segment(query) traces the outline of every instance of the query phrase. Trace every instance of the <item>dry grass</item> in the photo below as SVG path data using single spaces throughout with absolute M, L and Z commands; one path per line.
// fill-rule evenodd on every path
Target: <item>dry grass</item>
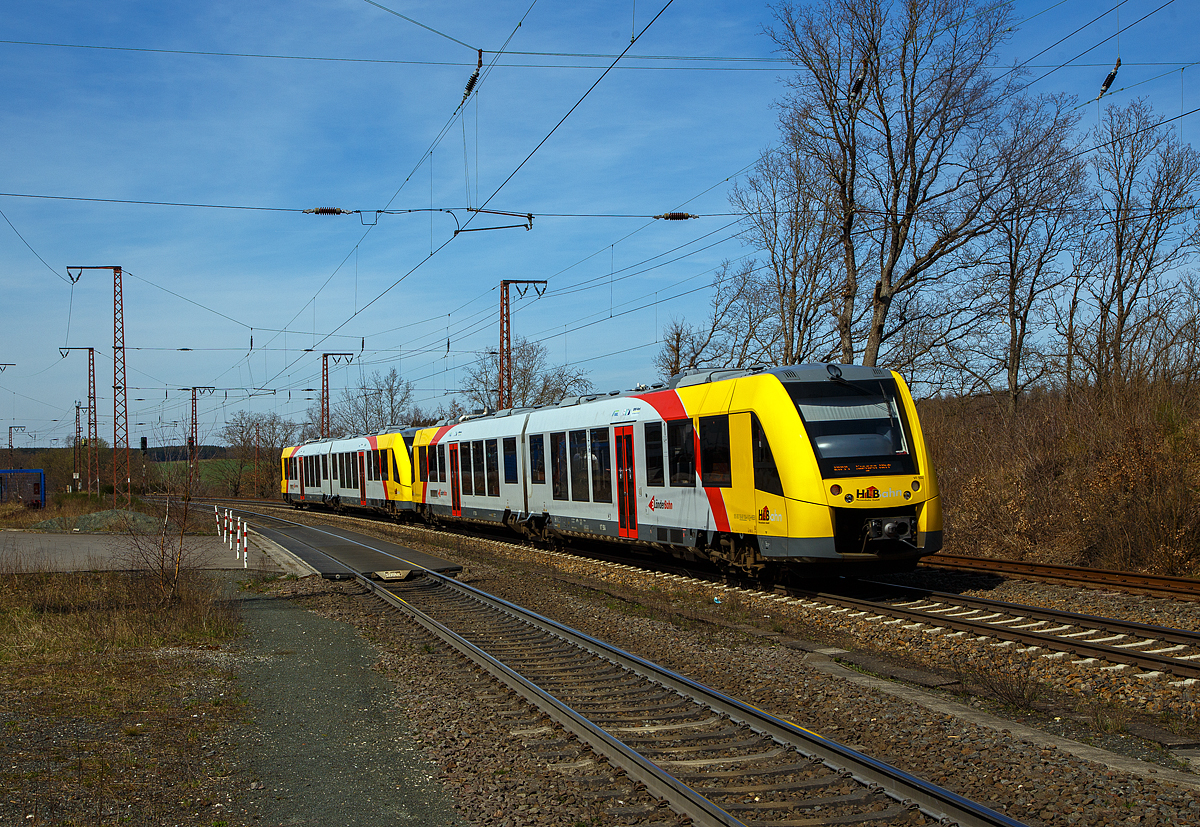
M 32 509 L 17 503 L 0 504 L 0 528 L 28 528 L 41 521 L 54 518 L 65 518 L 69 528 L 78 517 L 111 508 L 112 502 L 111 497 L 75 493 L 71 494 L 59 493 L 48 495 L 46 509 Z
M 190 574 L 177 603 L 163 610 L 148 595 L 137 574 L 0 573 L 0 749 L 7 756 L 0 777 L 6 793 L 0 800 L 0 822 L 26 825 L 136 823 L 210 824 L 215 795 L 224 774 L 210 741 L 237 716 L 231 673 L 213 658 L 216 644 L 238 633 L 238 619 L 216 590 L 217 584 L 199 574 Z
M 1015 416 L 1006 415 L 989 399 L 931 400 L 922 406 L 922 422 L 935 455 L 946 516 L 948 551 L 1182 575 L 1200 575 L 1200 393 L 1167 385 L 1080 392 L 1072 399 L 1053 394 L 1034 395 L 1023 401 Z

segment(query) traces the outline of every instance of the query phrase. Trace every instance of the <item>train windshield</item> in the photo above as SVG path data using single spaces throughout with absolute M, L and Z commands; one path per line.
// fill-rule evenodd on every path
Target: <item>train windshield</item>
M 817 382 L 784 383 L 800 415 L 816 455 L 823 478 L 916 473 L 915 461 L 911 452 L 911 433 L 892 378 L 859 381 L 829 380 Z

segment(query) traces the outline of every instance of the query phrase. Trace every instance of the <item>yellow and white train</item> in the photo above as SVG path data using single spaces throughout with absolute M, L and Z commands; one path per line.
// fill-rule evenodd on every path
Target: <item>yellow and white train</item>
M 772 578 L 790 568 L 835 570 L 844 573 L 905 569 L 942 547 L 942 514 L 936 478 L 909 389 L 898 373 L 872 367 L 814 364 L 760 371 L 690 371 L 648 388 L 568 399 L 554 405 L 498 411 L 424 428 L 388 428 L 375 435 L 308 442 L 283 450 L 283 497 L 295 505 L 366 508 L 396 515 L 407 513 L 432 521 L 506 526 L 522 536 L 553 543 L 576 537 L 642 545 L 688 560 L 704 558 L 731 569 Z

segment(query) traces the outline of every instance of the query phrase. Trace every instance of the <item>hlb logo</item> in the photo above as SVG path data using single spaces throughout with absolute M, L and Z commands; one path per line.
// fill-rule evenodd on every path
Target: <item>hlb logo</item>
M 777 512 L 771 512 L 768 506 L 764 506 L 758 516 L 758 522 L 782 522 L 782 514 Z
M 895 489 L 881 490 L 874 486 L 864 489 L 858 489 L 856 493 L 858 499 L 876 500 L 879 499 L 893 498 L 902 496 L 902 491 Z

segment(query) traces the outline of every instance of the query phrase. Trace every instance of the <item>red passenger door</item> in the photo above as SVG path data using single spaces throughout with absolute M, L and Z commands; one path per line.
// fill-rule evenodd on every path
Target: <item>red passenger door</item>
M 618 516 L 619 536 L 633 538 L 638 537 L 636 486 L 634 459 L 633 426 L 622 426 L 614 428 L 615 436 Z
M 460 466 L 459 461 L 459 443 L 452 443 L 449 447 L 449 456 L 450 474 L 452 515 L 461 518 Z

